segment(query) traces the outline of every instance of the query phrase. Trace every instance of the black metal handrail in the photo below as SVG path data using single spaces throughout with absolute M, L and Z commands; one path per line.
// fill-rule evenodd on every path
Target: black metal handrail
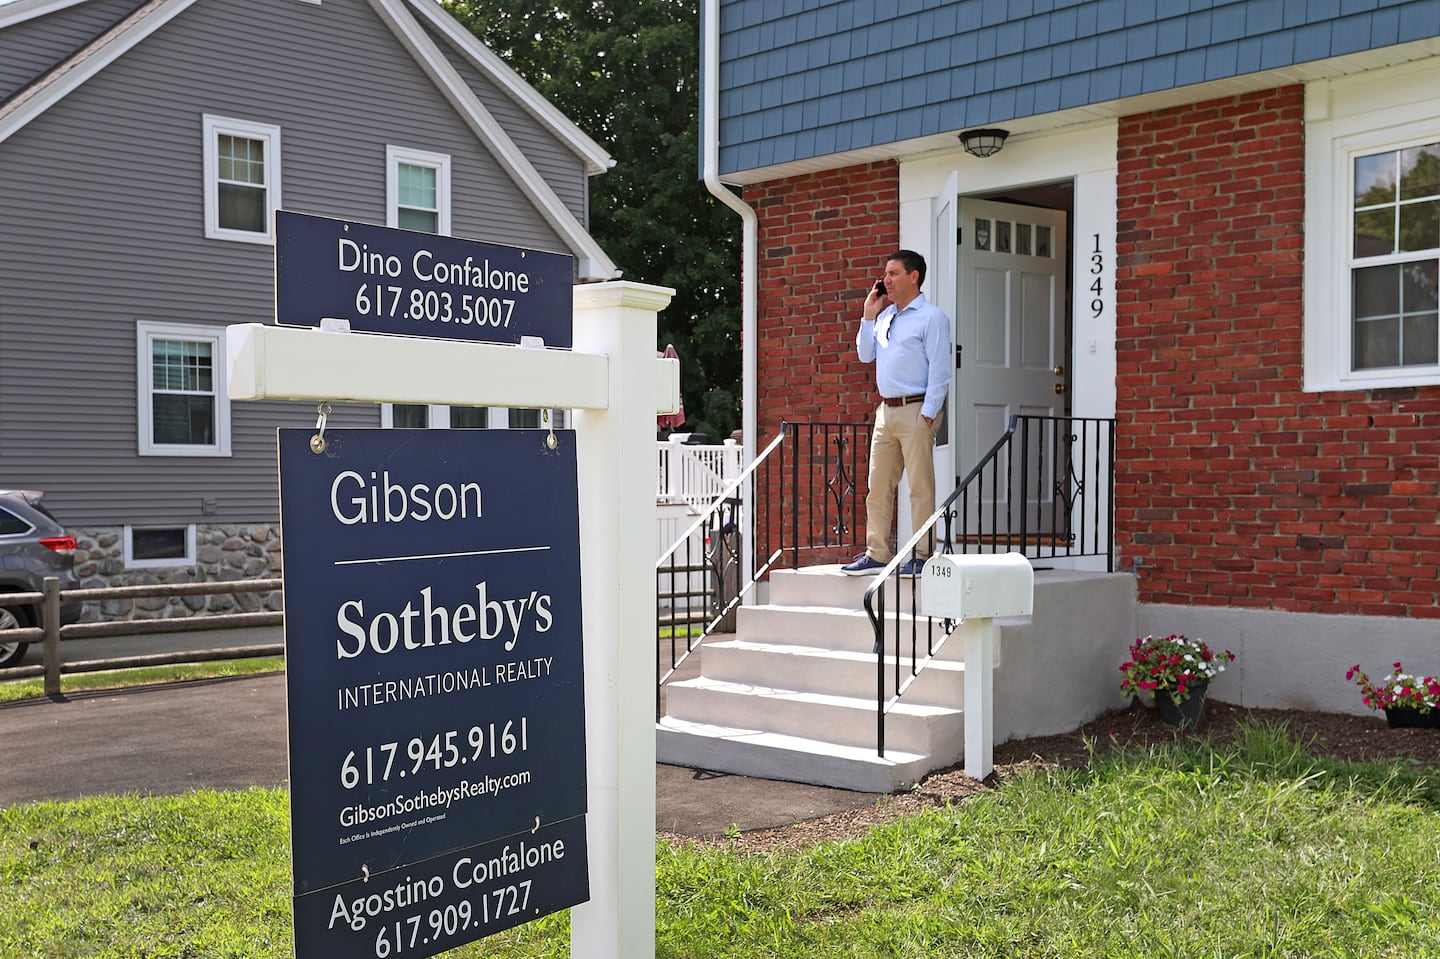
M 1012 416 L 1005 432 L 930 517 L 897 552 L 865 592 L 864 605 L 874 630 L 877 668 L 877 753 L 885 755 L 885 717 L 953 632 L 958 623 L 924 616 L 918 612 L 919 576 L 901 577 L 900 568 L 914 558 L 916 547 L 927 541 L 928 553 L 993 553 L 1019 551 L 1032 560 L 1104 556 L 1107 571 L 1114 571 L 1113 530 L 1114 419 Z M 887 648 L 893 656 L 887 673 Z
M 657 562 L 657 639 L 659 647 L 656 716 L 662 717 L 662 689 L 686 660 L 712 633 L 733 631 L 733 613 L 758 581 L 786 560 L 795 568 L 815 553 L 839 553 L 856 548 L 856 536 L 863 537 L 856 477 L 867 473 L 870 424 L 782 423 L 779 435 L 721 493 Z M 753 523 L 745 523 L 745 503 L 752 503 Z

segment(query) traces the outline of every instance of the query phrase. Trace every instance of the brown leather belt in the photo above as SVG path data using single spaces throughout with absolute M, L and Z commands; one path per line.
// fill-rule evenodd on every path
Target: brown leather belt
M 925 399 L 925 394 L 918 394 L 901 397 L 882 397 L 882 401 L 885 406 L 892 407 L 898 407 L 906 405 L 910 403 L 921 402 Z

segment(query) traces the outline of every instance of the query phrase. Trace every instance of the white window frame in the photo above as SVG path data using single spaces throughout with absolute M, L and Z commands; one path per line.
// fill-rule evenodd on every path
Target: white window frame
M 428 404 L 427 429 L 450 429 L 450 406 L 442 404 Z M 509 429 L 509 407 L 490 407 L 485 409 L 487 413 L 487 429 Z M 394 429 L 393 404 L 384 402 L 381 406 L 381 428 L 386 429 Z M 552 425 L 554 429 L 566 429 L 570 425 L 570 410 L 557 410 Z
M 1440 384 L 1440 366 L 1353 370 L 1352 292 L 1353 210 L 1353 168 L 1355 157 L 1440 141 L 1440 95 L 1433 94 L 1440 79 L 1440 68 L 1424 62 L 1343 81 L 1319 81 L 1306 86 L 1306 204 L 1304 258 L 1304 358 L 1303 389 L 1308 392 L 1396 388 Z
M 205 237 L 212 239 L 274 245 L 274 213 L 281 205 L 281 184 L 280 169 L 281 143 L 279 126 L 205 114 L 202 121 L 204 145 Z M 218 139 L 221 134 L 265 141 L 265 180 L 266 208 L 264 233 L 223 228 L 219 224 L 219 174 Z
M 193 566 L 196 564 L 197 546 L 196 526 L 192 524 L 146 524 L 142 525 L 125 525 L 123 533 L 123 564 L 128 569 Z M 136 559 L 133 554 L 133 532 L 140 531 L 162 529 L 185 529 L 185 556 L 159 559 Z
M 140 321 L 137 325 L 137 415 L 138 454 L 144 456 L 228 457 L 231 453 L 230 408 L 226 380 L 226 355 L 225 330 L 220 327 Z M 152 341 L 156 339 L 184 340 L 209 343 L 212 349 L 215 422 L 215 443 L 206 445 L 163 444 L 153 441 L 153 352 Z
M 387 226 L 394 228 L 399 227 L 399 164 L 429 167 L 436 171 L 437 235 L 451 235 L 451 157 L 447 154 L 418 150 L 392 145 L 386 145 L 386 206 Z

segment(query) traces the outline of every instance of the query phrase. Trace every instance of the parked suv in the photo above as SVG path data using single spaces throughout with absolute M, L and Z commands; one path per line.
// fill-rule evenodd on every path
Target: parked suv
M 79 582 L 74 570 L 75 540 L 42 504 L 44 494 L 38 491 L 0 489 L 0 593 L 39 592 L 46 577 L 58 577 L 62 589 L 76 586 Z M 14 665 L 23 659 L 28 643 L 5 640 L 6 630 L 41 625 L 41 603 L 30 606 L 0 606 L 0 668 Z M 62 626 L 79 620 L 82 609 L 81 602 L 61 603 L 60 616 Z

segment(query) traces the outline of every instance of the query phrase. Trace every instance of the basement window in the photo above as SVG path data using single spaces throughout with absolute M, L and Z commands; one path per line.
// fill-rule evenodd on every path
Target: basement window
M 188 566 L 194 565 L 196 554 L 196 527 L 192 524 L 180 526 L 126 526 L 124 540 L 124 563 L 127 568 L 142 568 Z

